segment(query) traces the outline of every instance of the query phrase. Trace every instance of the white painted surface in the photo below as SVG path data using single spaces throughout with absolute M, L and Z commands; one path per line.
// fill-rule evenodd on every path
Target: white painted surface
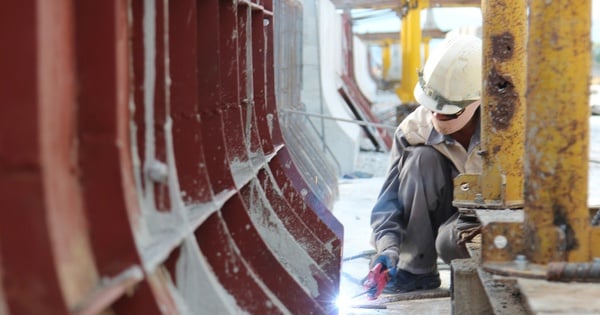
M 176 281 L 180 292 L 188 307 L 193 314 L 245 314 L 237 304 L 236 299 L 225 290 L 219 282 L 209 264 L 201 253 L 195 238 L 192 234 L 184 240 L 179 257 L 176 264 Z
M 354 63 L 354 67 L 357 83 L 360 89 L 365 96 L 372 102 L 376 99 L 377 95 L 376 96 L 377 88 L 376 83 L 372 80 L 369 74 L 368 53 L 368 46 L 364 43 L 356 36 L 354 36 L 353 41 Z
M 254 226 L 264 242 L 293 278 L 297 280 L 308 293 L 314 298 L 319 296 L 319 286 L 310 269 L 319 266 L 298 243 L 285 227 L 285 225 L 273 210 L 259 182 L 255 179 L 250 183 L 251 191 L 247 201 L 249 214 Z
M 303 19 L 304 23 L 303 44 L 303 78 L 301 98 L 306 107 L 307 112 L 328 116 L 349 119 L 354 119 L 352 114 L 337 91 L 340 86 L 343 61 L 342 56 L 342 32 L 340 15 L 335 11 L 334 7 L 328 0 L 303 0 Z M 361 130 L 359 126 L 351 123 L 315 118 L 310 118 L 323 136 L 326 144 L 332 151 L 341 168 L 341 175 L 352 172 L 358 155 Z

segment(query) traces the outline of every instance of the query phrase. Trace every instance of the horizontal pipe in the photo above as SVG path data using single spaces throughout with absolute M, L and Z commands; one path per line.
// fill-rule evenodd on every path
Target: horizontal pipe
M 285 113 L 297 114 L 311 117 L 315 117 L 332 120 L 345 122 L 352 123 L 359 125 L 370 126 L 381 128 L 386 128 L 392 130 L 396 130 L 397 126 L 368 122 L 341 118 L 324 115 L 318 114 L 309 113 L 295 110 L 283 109 L 278 110 Z
M 571 281 L 594 282 L 600 282 L 600 260 L 596 259 L 592 262 L 578 263 L 556 262 L 552 262 L 548 264 L 547 275 L 548 280 L 553 281 Z

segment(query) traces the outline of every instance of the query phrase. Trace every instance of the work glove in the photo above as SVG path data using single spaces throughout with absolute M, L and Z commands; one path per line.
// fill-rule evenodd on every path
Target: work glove
M 457 241 L 457 245 L 460 246 L 466 246 L 466 243 L 471 241 L 472 240 L 478 235 L 482 232 L 481 231 L 482 227 L 479 225 L 476 226 L 467 228 L 462 230 L 458 232 L 458 236 L 459 238 Z
M 375 256 L 371 265 L 372 269 L 377 263 L 381 263 L 384 268 L 389 270 L 389 275 L 393 278 L 395 275 L 397 270 L 397 266 L 399 258 L 399 251 L 397 247 L 389 247 L 384 250 L 380 253 Z

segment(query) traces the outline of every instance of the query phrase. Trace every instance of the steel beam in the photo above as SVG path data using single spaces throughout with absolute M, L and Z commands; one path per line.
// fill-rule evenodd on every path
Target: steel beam
M 396 0 L 332 0 L 333 4 L 339 9 L 349 8 L 354 9 L 365 8 L 378 9 L 393 8 L 397 8 L 401 6 L 403 2 Z M 479 7 L 482 0 L 429 0 L 431 7 Z
M 310 187 L 285 146 L 278 119 L 274 85 L 273 1 L 116 0 L 60 1 L 51 2 L 27 0 L 6 2 L 0 14 L 0 38 L 11 45 L 0 65 L 14 75 L 2 77 L 1 99 L 14 107 L 0 107 L 0 200 L 5 207 L 0 219 L 0 314 L 181 314 L 210 312 L 216 314 L 336 313 L 332 303 L 338 291 L 343 228 Z M 287 3 L 298 10 L 299 2 Z
M 199 96 L 205 101 L 197 104 L 200 112 L 204 152 L 208 158 L 207 163 L 211 184 L 216 194 L 234 187 L 233 179 L 229 170 L 226 146 L 223 140 L 225 136 L 222 124 L 223 96 L 234 93 L 237 100 L 236 85 L 232 89 L 230 84 L 222 84 L 224 73 L 231 73 L 237 68 L 227 64 L 233 62 L 237 63 L 237 55 L 233 55 L 233 59 L 229 59 L 238 47 L 222 47 L 220 43 L 220 36 L 228 37 L 233 32 L 236 21 L 231 19 L 224 23 L 218 1 L 206 1 L 199 4 L 198 19 L 202 20 L 206 28 L 219 30 L 215 32 L 198 32 L 198 41 L 205 47 L 210 47 L 210 49 L 199 49 L 198 67 L 204 75 L 199 76 Z M 237 85 L 237 77 L 229 80 Z M 221 27 L 222 22 L 226 27 Z M 221 92 L 228 89 L 227 93 Z M 229 102 L 233 102 L 230 97 Z
M 244 187 L 241 193 L 241 200 L 234 199 L 236 207 L 230 207 L 223 211 L 223 217 L 245 259 L 280 300 L 296 313 L 329 313 L 334 306 L 334 298 L 331 294 L 337 290 L 336 273 L 324 273 L 322 267 L 307 252 L 302 243 L 295 241 L 294 236 L 288 232 L 285 221 L 290 215 L 275 212 L 257 180 L 253 180 L 251 184 Z M 311 273 L 311 277 L 305 276 Z
M 169 1 L 169 10 L 171 18 L 169 20 L 169 39 L 170 73 L 171 84 L 170 89 L 170 111 L 174 126 L 173 133 L 174 154 L 176 159 L 177 169 L 177 175 L 183 199 L 186 204 L 206 203 L 212 201 L 213 193 L 209 180 L 206 159 L 202 144 L 203 138 L 199 106 L 200 100 L 198 92 L 199 76 L 199 68 L 198 63 L 201 48 L 198 41 L 198 37 L 201 32 L 199 26 L 197 1 L 193 0 Z
M 0 106 L 0 195 L 2 207 L 0 223 L 0 246 L 2 262 L 2 290 L 8 314 L 65 314 L 82 302 L 98 281 L 98 274 L 94 262 L 79 183 L 77 152 L 72 146 L 77 142 L 75 53 L 74 38 L 74 6 L 72 1 L 64 0 L 52 2 L 29 0 L 4 2 L 0 15 L 0 37 L 5 47 L 0 66 L 5 74 L 1 79 L 0 97 L 7 106 Z
M 401 31 L 399 32 L 386 32 L 370 33 L 366 33 L 354 34 L 364 42 L 370 44 L 375 44 L 379 43 L 380 44 L 387 41 L 398 42 L 401 35 Z M 439 30 L 422 30 L 422 37 L 437 38 L 444 38 L 447 32 Z
M 264 193 L 270 202 L 270 206 L 275 214 L 280 218 L 285 218 L 282 222 L 286 227 L 288 232 L 297 239 L 302 240 L 299 245 L 303 247 L 313 260 L 314 260 L 326 271 L 330 274 L 334 274 L 333 271 L 339 269 L 341 265 L 340 247 L 336 247 L 324 246 L 335 240 L 336 235 L 327 230 L 323 230 L 317 229 L 301 216 L 300 212 L 295 210 L 295 206 L 288 201 L 278 185 L 270 170 L 263 170 L 259 173 L 258 180 Z
M 221 285 L 233 296 L 238 307 L 251 314 L 265 314 L 269 313 L 278 314 L 289 312 L 286 308 L 263 283 L 248 263 L 232 237 L 233 237 L 220 213 L 213 213 L 195 233 L 200 250 L 206 258 Z M 236 208 L 242 206 L 237 196 L 229 200 L 225 208 Z M 253 244 L 253 249 L 257 248 L 256 244 Z
M 127 1 L 92 1 L 76 3 L 76 18 L 77 24 L 76 35 L 79 87 L 78 103 L 82 106 L 78 112 L 80 148 L 79 159 L 83 175 L 81 181 L 86 187 L 83 194 L 88 217 L 93 218 L 89 223 L 96 258 L 100 272 L 106 276 L 113 276 L 122 272 L 133 264 L 139 264 L 139 258 L 136 253 L 136 247 L 131 230 L 137 230 L 136 222 L 140 212 L 135 195 L 135 188 L 131 160 L 129 125 L 129 51 L 127 45 L 120 42 L 128 37 Z M 111 233 L 106 233 L 105 226 L 112 226 Z M 122 186 L 112 185 L 116 182 L 123 182 Z

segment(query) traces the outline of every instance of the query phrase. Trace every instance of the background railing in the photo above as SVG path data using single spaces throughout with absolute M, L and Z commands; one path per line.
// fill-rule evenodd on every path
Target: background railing
M 285 110 L 306 110 L 301 101 L 300 87 L 302 86 L 302 35 L 303 29 L 302 14 L 303 10 L 299 1 L 293 0 L 275 1 L 274 35 L 275 47 L 275 81 L 276 95 L 280 116 L 283 135 L 290 151 L 292 160 L 296 163 L 301 174 L 319 200 L 329 208 L 331 208 L 338 195 L 337 181 L 340 170 L 335 168 L 336 161 L 334 155 L 327 155 L 327 146 L 323 138 L 304 116 L 292 115 L 285 115 Z

